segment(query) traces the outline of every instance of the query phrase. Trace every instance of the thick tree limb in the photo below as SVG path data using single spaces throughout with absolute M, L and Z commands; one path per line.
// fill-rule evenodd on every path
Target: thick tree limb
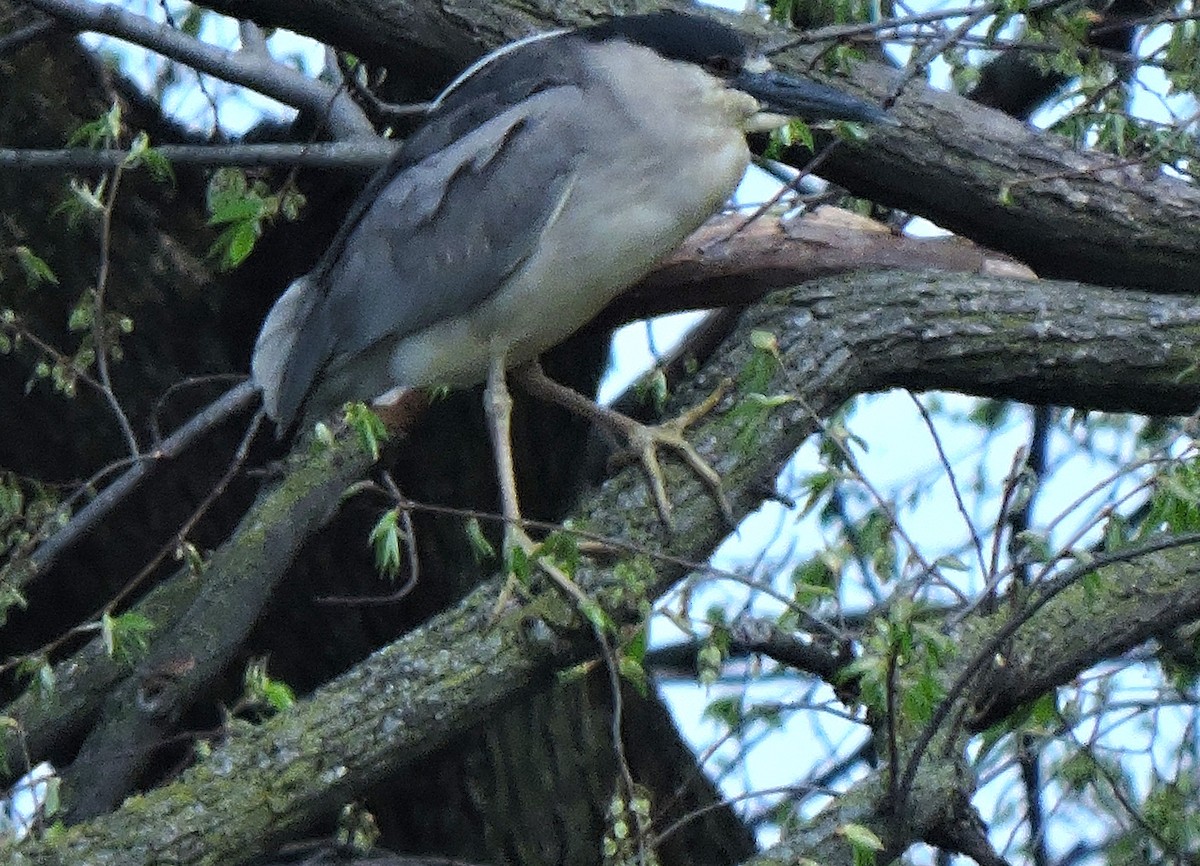
M 838 147 L 822 168 L 822 172 L 858 195 L 921 215 L 960 235 L 1024 261 L 1042 276 L 1163 291 L 1196 292 L 1195 274 L 1200 270 L 1200 189 L 1141 164 L 1075 148 L 1070 142 L 1032 129 L 1002 113 L 976 105 L 962 98 L 914 84 L 907 87 L 895 112 L 902 125 L 897 129 L 873 130 L 866 148 Z M 894 87 L 895 74 L 878 66 L 861 64 L 851 78 L 881 99 Z
M 742 215 L 727 215 L 711 220 L 643 282 L 611 305 L 591 327 L 609 328 L 651 315 L 712 307 L 741 307 L 758 300 L 772 289 L 858 268 L 934 268 L 972 273 L 1025 272 L 1021 267 L 963 240 L 924 240 L 893 234 L 880 223 L 825 206 L 814 213 L 785 222 L 769 217 L 748 224 Z M 125 472 L 13 570 L 8 579 L 20 590 L 51 566 L 62 551 L 75 542 L 148 476 L 158 461 L 175 457 L 202 434 L 255 401 L 253 385 L 247 382 L 233 389 L 169 437 L 146 459 Z
M 966 241 L 924 241 L 895 235 L 878 224 L 829 207 L 784 224 L 774 218 L 760 219 L 746 227 L 744 216 L 729 215 L 711 222 L 643 284 L 619 300 L 601 317 L 598 327 L 608 327 L 655 312 L 716 305 L 744 306 L 782 284 L 793 284 L 824 274 L 843 272 L 859 264 L 893 267 L 906 264 L 980 272 L 1012 267 Z M 57 668 L 59 700 L 50 706 L 28 694 L 6 710 L 25 722 L 25 748 L 40 757 L 53 745 L 82 735 L 81 725 L 94 724 L 88 753 L 120 752 L 122 759 L 106 763 L 101 784 L 117 798 L 131 786 L 152 745 L 162 739 L 163 729 L 157 724 L 143 729 L 138 737 L 130 727 L 128 690 L 142 687 L 136 680 L 109 703 L 110 712 L 95 721 L 101 703 L 127 674 L 95 645 Z M 149 475 L 156 463 L 142 463 L 127 471 L 15 569 L 11 577 L 19 588 L 49 568 L 58 556 Z M 155 639 L 162 640 L 195 599 L 195 583 L 184 573 L 146 599 L 138 608 L 160 628 Z M 163 443 L 156 456 L 173 457 L 199 433 L 254 399 L 250 383 L 235 389 Z M 191 685 L 171 692 L 175 704 L 165 717 L 175 716 L 204 680 L 227 661 L 236 644 L 206 641 L 209 654 L 186 679 Z M 212 596 L 220 601 L 188 613 L 185 621 L 212 633 L 220 633 L 231 624 L 223 612 L 222 590 Z M 238 580 L 243 594 L 258 580 L 273 586 L 287 562 L 278 557 L 271 568 L 255 570 L 253 581 Z M 307 518 L 292 514 L 284 523 L 298 527 L 309 526 Z M 23 747 L 12 730 L 9 745 L 14 753 Z M 266 589 L 255 597 L 264 602 L 271 594 Z M 106 803 L 101 798 L 92 808 L 102 812 Z M 109 736 L 100 732 L 111 723 L 115 728 Z M 250 607 L 239 608 L 251 622 Z M 103 746 L 105 737 L 120 745 Z
M 305 540 L 332 516 L 345 489 L 364 474 L 373 461 L 355 443 L 307 461 L 299 455 L 290 466 L 288 477 L 259 500 L 242 521 L 231 542 L 218 549 L 208 563 L 201 586 L 183 615 L 157 639 L 135 673 L 105 696 L 103 724 L 94 728 L 77 755 L 69 777 L 72 813 L 87 818 L 108 811 L 118 803 L 150 757 L 150 750 L 172 733 L 180 712 L 218 675 L 242 643 Z
M 982 275 L 1036 278 L 1032 271 L 1020 264 L 962 238 L 914 238 L 893 232 L 884 224 L 835 207 L 824 206 L 802 216 L 779 219 L 769 214 L 748 223 L 746 214 L 732 213 L 713 218 L 687 240 L 639 284 L 615 300 L 592 325 L 607 328 L 655 315 L 686 310 L 749 306 L 774 290 L 833 275 L 870 270 L 940 270 Z
M 1119 563 L 1106 567 L 1104 585 L 1115 584 L 1120 591 L 1104 590 L 1097 594 L 1091 588 L 1076 584 L 1039 613 L 1036 627 L 1020 629 L 1010 650 L 1004 653 L 1005 665 L 993 669 L 986 678 L 987 686 L 976 698 L 978 707 L 970 726 L 977 731 L 993 724 L 1015 709 L 1106 659 L 1110 659 L 1153 638 L 1167 636 L 1177 627 L 1200 619 L 1200 548 L 1194 545 L 1182 549 L 1155 552 L 1128 563 Z
M 917 277 L 892 274 L 824 281 L 796 289 L 748 315 L 718 364 L 706 370 L 683 400 L 693 398 L 749 362 L 751 329 L 776 334 L 782 362 L 772 389 L 796 397 L 763 422 L 752 454 L 734 450 L 737 426 L 717 416 L 695 438 L 722 469 L 738 514 L 754 507 L 762 485 L 814 428 L 814 415 L 826 414 L 852 394 L 897 385 L 944 387 L 1025 398 L 1070 394 L 1074 405 L 1114 408 L 1154 401 L 1160 411 L 1179 411 L 1200 401 L 1191 362 L 1200 348 L 1200 305 L 1186 298 L 1111 292 L 1072 284 L 1016 282 L 937 275 Z M 237 863 L 262 851 L 399 767 L 466 730 L 492 709 L 558 668 L 593 653 L 592 642 L 554 639 L 515 616 L 486 629 L 499 582 L 492 581 L 442 616 L 373 656 L 293 710 L 237 737 L 174 784 L 135 799 L 112 815 L 70 829 L 60 840 L 24 846 L 25 863 L 138 862 L 130 852 L 186 863 Z M 671 561 L 642 559 L 647 593 L 660 593 L 718 542 L 723 532 L 716 508 L 688 472 L 668 467 L 679 531 L 663 548 Z M 608 484 L 583 508 L 593 530 L 641 549 L 659 549 L 657 523 L 632 469 Z M 937 789 L 939 802 L 919 805 L 903 828 L 876 827 L 895 849 L 934 832 L 949 818 L 942 765 L 927 756 L 912 797 Z M 581 587 L 608 603 L 619 620 L 636 617 L 637 601 L 605 571 L 586 567 L 577 575 Z M 311 466 L 306 494 L 298 477 L 292 479 L 294 497 L 333 496 L 333 487 Z M 258 543 L 263 525 L 249 517 L 245 533 L 230 544 Z M 543 610 L 565 610 L 548 596 Z M 1110 582 L 1121 592 L 1123 578 L 1117 573 Z

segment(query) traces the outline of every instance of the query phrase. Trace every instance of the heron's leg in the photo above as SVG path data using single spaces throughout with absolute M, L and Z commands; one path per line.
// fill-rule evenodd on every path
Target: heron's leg
M 505 554 L 507 555 L 511 541 L 523 536 L 525 542 L 532 543 L 522 527 L 516 483 L 511 437 L 511 415 L 513 402 L 506 384 L 505 357 L 500 356 L 491 358 L 485 392 L 485 411 L 488 421 L 501 498 L 502 513 L 505 523 Z
M 634 458 L 638 460 L 645 474 L 660 517 L 665 524 L 670 525 L 670 505 L 656 449 L 665 447 L 677 453 L 696 476 L 709 490 L 727 519 L 732 523 L 732 509 L 722 489 L 720 476 L 684 438 L 684 431 L 711 410 L 721 398 L 724 389 L 718 389 L 704 401 L 676 418 L 658 425 L 645 425 L 619 412 L 594 402 L 576 391 L 549 378 L 536 360 L 513 372 L 529 394 L 562 406 L 570 411 L 601 423 L 625 437 Z
M 517 546 L 564 591 L 577 600 L 582 599 L 581 591 L 566 574 L 545 557 L 537 556 L 538 544 L 532 540 L 523 528 L 517 491 L 511 440 L 511 421 L 512 399 L 507 387 L 504 356 L 491 358 L 485 392 L 485 414 L 488 420 L 501 497 L 502 514 L 505 522 L 503 551 L 505 566 L 509 564 L 511 551 Z M 496 613 L 507 604 L 514 588 L 511 577 L 496 605 Z

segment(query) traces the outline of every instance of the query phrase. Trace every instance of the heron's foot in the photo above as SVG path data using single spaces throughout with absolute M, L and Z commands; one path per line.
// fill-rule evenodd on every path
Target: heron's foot
M 627 462 L 638 461 L 645 475 L 658 513 L 664 525 L 671 526 L 671 508 L 661 466 L 658 459 L 658 449 L 663 448 L 673 451 L 709 491 L 727 521 L 732 525 L 734 521 L 731 505 L 724 493 L 720 476 L 686 439 L 684 434 L 686 430 L 710 412 L 720 401 L 728 387 L 727 383 L 722 383 L 706 399 L 675 418 L 657 425 L 646 425 L 618 413 L 607 414 L 603 417 L 627 439 L 629 447 L 624 455 L 618 455 L 618 459 Z
M 536 569 L 546 575 L 556 587 L 561 591 L 577 606 L 587 603 L 587 598 L 570 576 L 545 552 L 544 545 L 535 541 L 517 524 L 509 523 L 506 528 L 503 549 L 504 564 L 507 572 L 506 580 L 492 612 L 491 623 L 497 622 L 504 611 L 515 598 L 528 599 L 529 594 L 527 589 L 532 570 Z
M 645 472 L 658 513 L 665 526 L 670 527 L 670 505 L 657 452 L 659 448 L 667 448 L 675 452 L 709 490 L 729 523 L 733 524 L 732 509 L 723 492 L 719 475 L 685 439 L 684 431 L 716 406 L 731 383 L 725 381 L 703 401 L 678 417 L 658 425 L 645 425 L 608 407 L 600 405 L 570 388 L 555 382 L 547 376 L 535 360 L 515 370 L 514 374 L 529 393 L 557 404 L 576 414 L 607 426 L 626 439 L 632 460 L 639 462 Z

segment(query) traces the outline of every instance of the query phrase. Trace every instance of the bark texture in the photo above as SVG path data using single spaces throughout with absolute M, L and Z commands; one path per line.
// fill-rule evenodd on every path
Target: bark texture
M 755 507 L 765 494 L 756 479 L 770 478 L 823 416 L 853 394 L 904 384 L 1035 400 L 1048 389 L 1071 391 L 1075 405 L 1110 409 L 1140 389 L 1157 389 L 1164 404 L 1193 405 L 1200 397 L 1189 360 L 1200 347 L 1200 308 L 1191 300 L 1059 283 L 931 275 L 869 275 L 816 282 L 774 297 L 749 313 L 716 360 L 679 399 L 686 402 L 751 361 L 751 331 L 775 333 L 782 359 L 771 387 L 795 396 L 762 421 L 752 453 L 733 446 L 740 429 L 719 411 L 695 439 L 717 459 L 739 515 Z M 472 729 L 489 712 L 517 700 L 558 670 L 596 654 L 590 630 L 575 621 L 569 604 L 552 592 L 532 604 L 540 619 L 514 614 L 487 628 L 501 581 L 495 578 L 460 603 L 318 690 L 296 710 L 238 735 L 173 784 L 133 799 L 111 815 L 71 829 L 54 841 L 23 846 L 21 863 L 122 862 L 239 863 L 268 850 L 295 830 Z M 1200 596 L 1193 592 L 1195 546 L 1100 565 L 1101 585 L 1085 609 L 1078 604 L 1082 587 L 1030 599 L 1024 612 L 967 620 L 955 662 L 945 668 L 949 715 L 987 710 L 996 640 L 1018 637 L 1006 693 L 1027 699 L 1051 683 L 1024 645 L 1037 646 L 1036 657 L 1061 658 L 1053 682 L 1064 682 L 1105 654 L 1123 651 L 1200 615 Z M 937 737 L 939 748 L 924 748 L 902 793 L 884 772 L 845 797 L 816 826 L 753 862 L 777 862 L 782 855 L 838 861 L 850 854 L 838 828 L 849 820 L 872 827 L 896 853 L 916 841 L 967 846 L 971 813 L 957 761 L 963 750 L 942 743 L 967 736 L 966 728 L 903 730 L 898 755 L 909 760 L 924 737 Z M 666 589 L 723 536 L 716 506 L 685 472 L 669 473 L 680 529 L 659 557 L 643 554 L 660 534 L 636 473 L 629 469 L 586 501 L 579 516 L 590 530 L 629 546 L 632 572 L 586 565 L 577 576 L 580 586 L 605 604 L 617 622 L 636 622 L 645 600 Z M 1078 340 L 1059 339 L 1082 309 L 1102 304 L 1109 314 Z M 1106 627 L 1114 639 L 1083 655 L 1069 647 L 1085 628 Z M 1154 337 L 1181 351 L 1161 356 L 1153 377 L 1137 361 Z M 1102 350 L 1113 363 L 1110 375 L 1097 380 L 1090 350 Z M 332 453 L 314 458 L 310 473 L 323 461 L 338 459 Z M 1059 617 L 1070 617 L 1079 625 L 1063 630 Z M 1148 626 L 1148 611 L 1159 613 L 1157 629 Z M 1170 617 L 1155 604 L 1173 599 Z M 1023 363 L 999 363 L 1016 352 Z
M 613 693 L 602 675 L 561 686 L 556 672 L 597 658 L 593 636 L 553 592 L 538 596 L 526 612 L 490 621 L 499 583 L 473 558 L 461 513 L 417 513 L 421 574 L 416 592 L 393 606 L 329 607 L 316 597 L 379 593 L 363 539 L 386 502 L 366 494 L 340 505 L 341 490 L 368 472 L 369 461 L 346 444 L 293 457 L 282 480 L 238 482 L 189 538 L 213 554 L 202 577 L 165 566 L 149 577 L 135 604 L 156 626 L 148 659 L 133 668 L 112 662 L 97 643 L 58 647 L 58 694 L 50 704 L 10 685 L 6 711 L 24 726 L 28 751 L 64 766 L 75 817 L 87 821 L 10 853 L 13 863 L 245 863 L 299 836 L 323 832 L 342 803 L 364 797 L 393 849 L 496 863 L 589 865 L 598 861 L 605 806 L 614 786 Z M 910 210 L 1028 263 L 1044 277 L 1070 277 L 1108 286 L 939 274 L 865 274 L 794 284 L 858 264 L 889 269 L 937 257 L 904 239 L 864 237 L 858 260 L 830 244 L 847 236 L 772 227 L 750 269 L 718 247 L 686 251 L 607 315 L 606 323 L 675 305 L 755 303 L 769 287 L 789 289 L 748 311 L 729 340 L 678 399 L 686 405 L 748 366 L 752 331 L 772 333 L 781 355 L 772 390 L 788 399 L 756 418 L 751 454 L 737 445 L 747 415 L 727 413 L 737 394 L 692 438 L 720 469 L 739 515 L 758 507 L 785 459 L 850 395 L 893 387 L 950 390 L 1043 403 L 1159 414 L 1190 413 L 1199 401 L 1200 307 L 1193 298 L 1200 261 L 1200 194 L 1175 180 L 1142 174 L 915 83 L 899 94 L 899 130 L 873 130 L 865 146 L 841 145 L 824 172 L 855 193 Z M 761 861 L 849 862 L 840 827 L 850 821 L 874 828 L 890 855 L 919 840 L 968 852 L 976 841 L 969 783 L 957 763 L 966 734 L 1087 667 L 1196 617 L 1192 548 L 1104 565 L 1106 596 L 1048 596 L 1019 629 L 1010 618 L 970 619 L 947 685 L 963 684 L 942 710 L 959 725 L 899 732 L 894 769 L 884 768 Z M 355 173 L 302 172 L 307 219 L 268 231 L 252 259 L 232 274 L 216 274 L 204 256 L 212 235 L 200 210 L 207 174 L 195 169 L 169 190 L 131 177 L 115 214 L 111 303 L 137 322 L 115 384 L 141 433 L 163 389 L 187 374 L 243 371 L 261 314 L 292 277 L 312 265 L 362 180 Z M 585 426 L 552 410 L 523 403 L 516 418 L 522 494 L 527 515 L 554 521 L 572 513 L 588 529 L 624 544 L 625 569 L 590 563 L 578 577 L 620 623 L 633 624 L 651 599 L 707 556 L 726 533 L 714 504 L 681 469 L 667 468 L 678 531 L 664 542 L 636 473 L 627 471 L 575 505 L 597 473 Z M 313 0 L 215 0 L 211 8 L 305 31 L 393 69 L 417 70 L 396 96 L 425 97 L 481 51 L 533 29 L 648 7 Z M 23 653 L 88 617 L 166 542 L 220 473 L 239 431 L 233 420 L 202 447 L 168 463 L 96 532 L 31 583 L 29 613 L 13 616 L 0 638 L 5 656 Z M 0 127 L 6 146 L 53 147 L 122 97 L 129 124 L 160 142 L 190 139 L 61 35 L 0 60 Z M 660 851 L 664 863 L 722 865 L 751 857 L 753 839 L 700 773 L 656 699 L 622 692 L 628 762 L 655 794 L 657 826 L 706 808 Z M 29 356 L 0 361 L 0 414 L 0 465 L 52 483 L 80 479 L 123 452 L 114 423 L 99 400 L 64 401 L 39 387 L 25 397 Z M 440 506 L 495 512 L 497 495 L 476 393 L 438 402 L 386 462 L 406 496 Z M 66 312 L 77 291 L 96 279 L 97 232 L 66 233 L 53 215 L 66 183 L 53 175 L 0 173 L 5 243 L 28 244 L 52 264 L 66 290 L 34 296 L 6 277 L 0 300 L 29 314 L 31 328 L 67 345 Z M 257 727 L 235 725 L 216 751 L 164 786 L 188 752 L 177 735 L 218 725 L 220 703 L 236 700 L 246 659 L 269 653 L 272 673 L 307 696 L 298 708 Z M 554 377 L 585 390 L 595 385 L 606 351 L 598 327 L 560 348 L 546 365 Z M 842 80 L 880 98 L 894 95 L 894 73 L 866 63 Z M 983 272 L 987 254 L 952 249 L 944 266 Z M 304 141 L 315 121 L 305 116 L 296 129 L 255 133 Z M 24 7 L 0 6 L 5 30 L 28 22 Z M 692 285 L 690 303 L 664 299 L 664 286 Z M 1081 652 L 1068 642 L 1102 630 L 1109 638 Z M 251 459 L 262 466 L 282 451 L 266 444 Z M 990 669 L 1002 635 L 1009 667 Z M 181 418 L 203 398 L 192 394 L 171 413 Z M 802 68 L 814 56 L 798 50 L 782 60 Z

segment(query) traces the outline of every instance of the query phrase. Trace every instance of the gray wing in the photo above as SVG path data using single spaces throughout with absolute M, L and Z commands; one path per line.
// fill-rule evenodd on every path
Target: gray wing
M 355 354 L 381 339 L 402 337 L 419 331 L 440 320 L 466 312 L 491 296 L 534 250 L 546 222 L 557 211 L 574 175 L 583 147 L 562 134 L 565 127 L 554 120 L 580 103 L 577 89 L 563 87 L 534 95 L 393 178 L 364 212 L 326 273 L 327 304 L 334 333 L 333 354 Z
M 253 367 L 269 415 L 283 428 L 289 427 L 332 358 L 361 353 L 381 341 L 400 339 L 447 317 L 461 315 L 488 298 L 531 255 L 543 228 L 559 209 L 587 143 L 569 136 L 570 125 L 555 120 L 585 108 L 578 88 L 561 86 L 532 94 L 508 110 L 495 114 L 453 141 L 369 185 L 375 200 L 360 203 L 318 270 L 294 283 L 271 311 L 256 344 Z M 343 399 L 371 399 L 379 394 L 346 394 Z

